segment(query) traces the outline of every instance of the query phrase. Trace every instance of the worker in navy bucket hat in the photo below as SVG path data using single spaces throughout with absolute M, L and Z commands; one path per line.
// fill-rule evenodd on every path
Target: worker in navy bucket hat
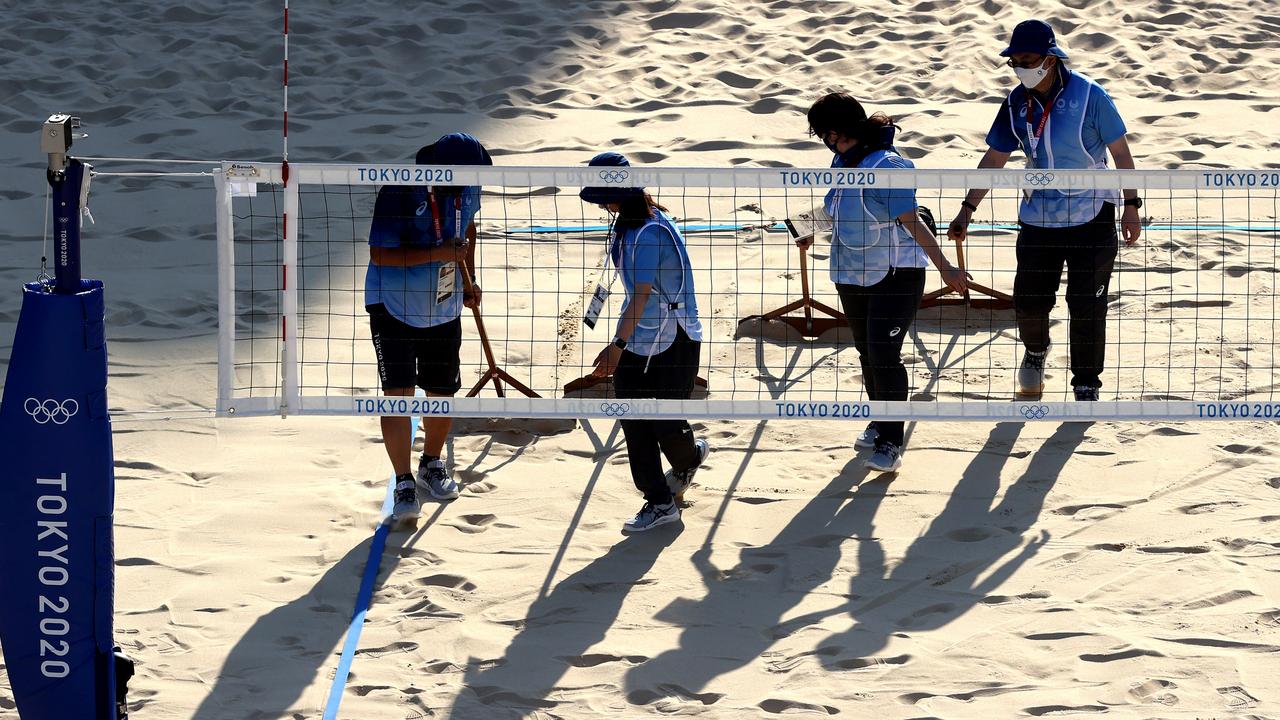
M 1053 185 L 1054 169 L 1107 170 L 1109 153 L 1117 169 L 1134 169 L 1134 161 L 1126 138 L 1127 128 L 1109 94 L 1093 79 L 1066 66 L 1068 54 L 1059 46 L 1052 27 L 1041 19 L 1031 19 L 1018 23 L 1001 55 L 1018 79 L 1001 106 L 987 136 L 988 149 L 978 168 L 1002 168 L 1016 149 L 1024 153 L 1028 176 L 1050 187 L 1030 186 L 1022 188 L 1013 296 L 1019 336 L 1025 350 L 1016 378 L 1017 395 L 1040 398 L 1045 388 L 1045 365 L 1050 342 L 1050 314 L 1055 302 L 1064 264 L 1067 270 L 1066 300 L 1070 318 L 1070 385 L 1077 401 L 1099 400 L 1106 357 L 1106 330 L 1110 281 L 1118 250 L 1117 207 L 1123 207 L 1120 223 L 1125 243 L 1131 246 L 1141 236 L 1140 200 L 1136 189 L 1112 190 Z M 970 221 L 989 189 L 969 189 L 947 233 L 953 240 L 964 241 Z
M 591 328 L 616 279 L 621 282 L 626 295 L 612 339 L 597 355 L 593 375 L 613 378 L 614 395 L 621 400 L 648 398 L 663 400 L 688 399 L 692 394 L 700 361 L 702 335 L 691 263 L 683 234 L 663 206 L 641 187 L 620 186 L 630 178 L 629 161 L 617 152 L 602 152 L 588 162 L 604 185 L 583 187 L 579 195 L 584 202 L 601 206 L 612 214 L 604 277 L 583 320 Z M 638 514 L 623 523 L 623 532 L 636 533 L 680 521 L 683 495 L 711 450 L 706 440 L 695 438 L 691 425 L 684 419 L 624 419 L 620 421 L 626 443 L 632 481 L 645 500 Z M 671 468 L 663 472 L 664 456 Z

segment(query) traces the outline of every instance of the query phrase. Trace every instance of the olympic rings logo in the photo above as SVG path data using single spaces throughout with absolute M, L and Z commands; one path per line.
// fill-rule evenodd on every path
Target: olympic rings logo
M 1020 413 L 1027 419 L 1032 420 L 1037 420 L 1042 419 L 1048 416 L 1050 411 L 1048 407 L 1044 405 L 1022 405 L 1019 409 Z
M 1055 175 L 1051 172 L 1027 172 L 1024 177 L 1027 183 L 1036 186 L 1043 186 L 1048 184 L 1054 180 Z
M 601 410 L 606 416 L 613 417 L 620 417 L 624 416 L 630 412 L 630 407 L 629 403 L 606 402 L 601 404 Z
M 62 425 L 68 422 L 78 411 L 79 407 L 77 401 L 73 399 L 67 399 L 61 402 L 52 399 L 41 401 L 34 398 L 28 398 L 24 404 L 24 409 L 37 424 L 43 425 L 51 422 L 57 425 Z
M 598 175 L 604 182 L 613 184 L 625 182 L 629 177 L 629 172 L 625 170 L 601 170 Z

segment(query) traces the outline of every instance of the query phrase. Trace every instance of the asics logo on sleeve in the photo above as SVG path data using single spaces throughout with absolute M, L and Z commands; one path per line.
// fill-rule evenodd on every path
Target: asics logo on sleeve
M 901 326 L 892 328 L 889 332 L 889 337 L 896 337 L 901 331 Z
M 423 216 L 428 210 L 428 201 L 425 200 L 420 203 L 415 212 L 416 216 Z

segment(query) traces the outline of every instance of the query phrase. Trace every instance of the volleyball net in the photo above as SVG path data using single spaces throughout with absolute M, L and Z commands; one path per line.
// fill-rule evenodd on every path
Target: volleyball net
M 645 417 L 993 420 L 1267 418 L 1280 416 L 1276 385 L 1276 282 L 1280 172 L 1256 170 L 902 170 L 755 168 L 456 167 L 290 164 L 287 184 L 278 164 L 226 163 L 215 178 L 219 264 L 219 414 L 294 414 L 375 415 L 442 414 L 477 417 Z M 481 186 L 475 254 L 485 341 L 469 309 L 463 309 L 462 390 L 454 399 L 387 398 L 381 392 L 364 293 L 370 223 L 379 186 Z M 808 252 L 796 247 L 793 230 L 832 188 L 909 188 L 937 219 L 940 246 L 954 264 L 961 258 L 945 232 L 968 188 L 990 189 L 959 249 L 975 284 L 967 298 L 945 293 L 936 270 L 927 270 L 927 297 L 901 350 L 911 386 L 907 402 L 870 401 L 863 388 L 861 367 L 829 273 L 830 235 L 820 231 Z M 1053 309 L 1045 391 L 1039 398 L 1018 397 L 1014 378 L 1024 352 L 1008 297 L 1013 288 L 1019 200 L 1033 190 L 1113 193 L 1133 187 L 1143 199 L 1143 236 L 1135 246 L 1120 245 L 1109 287 L 1102 402 L 1072 402 L 1067 304 L 1061 294 Z M 646 187 L 675 220 L 687 245 L 704 333 L 699 387 L 691 400 L 615 400 L 609 383 L 589 378 L 597 353 L 612 339 L 623 297 L 617 282 L 593 329 L 582 322 L 597 284 L 605 284 L 609 214 L 578 199 L 579 187 Z

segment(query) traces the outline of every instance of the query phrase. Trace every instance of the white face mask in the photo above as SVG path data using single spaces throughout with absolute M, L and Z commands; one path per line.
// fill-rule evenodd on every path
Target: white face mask
M 1014 67 L 1013 70 L 1023 86 L 1029 89 L 1033 88 L 1040 84 L 1046 75 L 1048 71 L 1043 65 L 1048 62 L 1046 57 L 1039 67 L 1031 68 Z

